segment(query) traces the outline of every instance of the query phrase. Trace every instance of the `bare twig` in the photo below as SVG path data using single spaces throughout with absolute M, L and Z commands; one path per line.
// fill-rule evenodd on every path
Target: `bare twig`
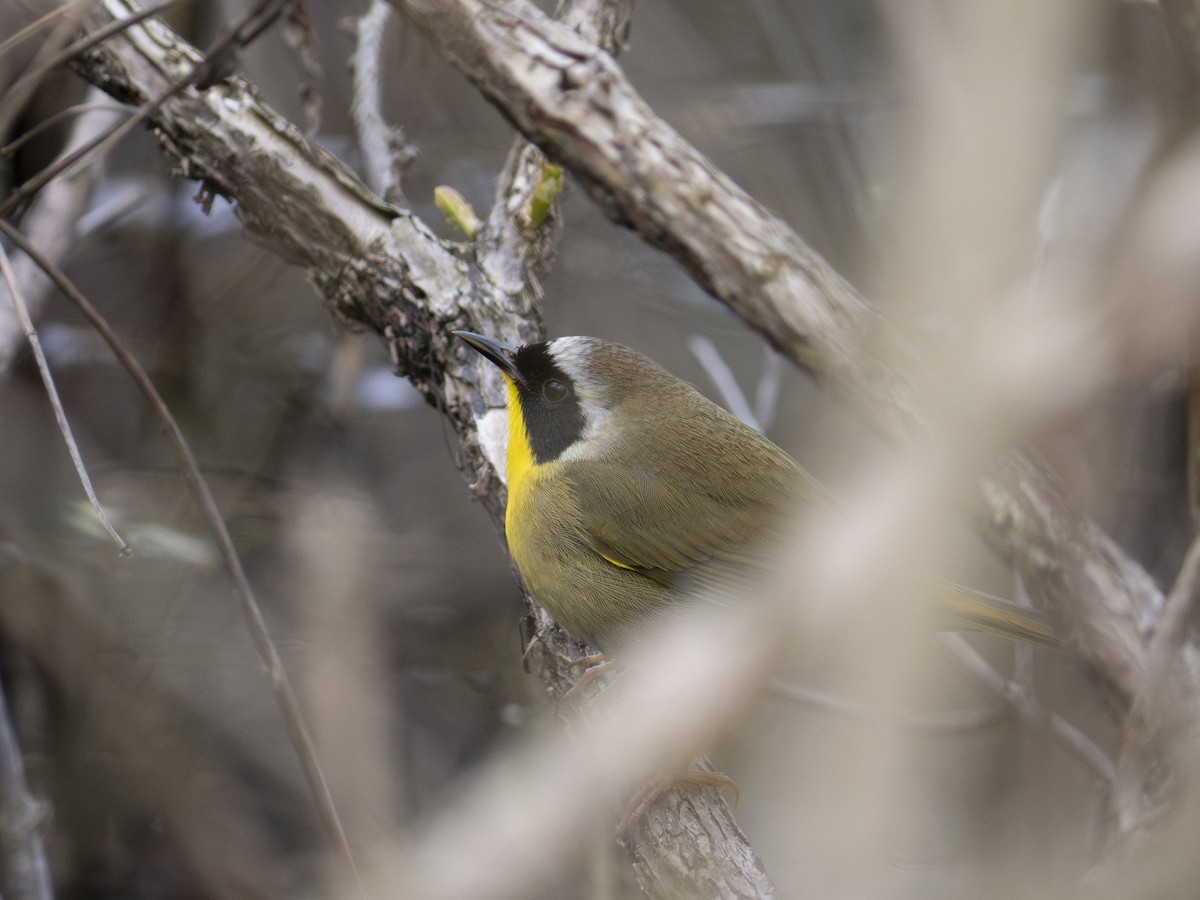
M 280 19 L 280 34 L 284 42 L 295 54 L 304 73 L 299 88 L 306 137 L 314 137 L 319 132 L 323 102 L 319 87 L 323 76 L 318 38 L 310 15 L 305 0 L 288 0 L 282 7 Z M 239 45 L 245 47 L 250 41 L 243 39 Z
M 0 159 L 9 158 L 23 146 L 56 126 L 61 122 L 73 116 L 83 116 L 91 112 L 101 110 L 128 114 L 130 111 L 128 107 L 109 102 L 93 103 L 85 102 L 62 109 L 38 123 L 15 139 L 0 148 Z
M 687 344 L 692 353 L 700 363 L 720 394 L 726 408 L 744 423 L 759 432 L 763 432 L 763 426 L 750 405 L 728 366 L 711 340 L 703 335 L 690 335 Z
M 94 763 L 70 792 L 53 794 L 64 808 L 50 807 L 45 828 L 50 846 L 62 847 L 61 837 L 74 833 L 72 811 L 95 800 L 89 789 L 99 777 L 115 799 L 103 812 L 114 819 L 140 810 L 160 821 L 172 846 L 187 860 L 188 889 L 212 897 L 283 897 L 281 855 L 268 834 L 271 825 L 248 814 L 253 786 L 245 781 L 247 773 L 263 771 L 250 744 L 262 745 L 262 735 L 222 736 L 212 731 L 220 712 L 197 708 L 195 693 L 172 682 L 153 661 L 142 637 L 118 622 L 112 605 L 98 600 L 96 580 L 75 586 L 56 576 L 63 566 L 0 550 L 6 596 L 17 601 L 0 604 L 6 662 L 16 650 L 27 664 L 14 670 L 8 697 L 16 707 L 21 687 L 57 697 L 52 722 L 73 722 L 69 748 L 62 745 L 35 715 L 33 735 L 41 735 L 39 775 L 54 777 L 46 759 L 86 749 Z M 64 894 L 70 892 L 75 867 L 69 862 L 55 872 L 65 876 Z M 140 892 L 124 879 L 108 888 L 127 896 Z M 210 662 L 217 667 L 224 661 L 221 649 L 215 647 Z M 82 710 L 103 710 L 103 715 L 77 717 Z M 19 900 L 27 895 L 4 890 L 4 898 Z M 25 757 L 34 765 L 32 740 Z M 10 793 L 0 786 L 0 796 L 7 802 Z
M 767 345 L 763 347 L 763 370 L 756 388 L 754 408 L 755 417 L 764 429 L 770 429 L 778 410 L 778 404 L 785 366 L 784 358 Z
M 1061 746 L 1081 761 L 1096 775 L 1111 785 L 1116 781 L 1116 767 L 1111 759 L 1081 731 L 1054 712 L 1045 710 L 1027 684 L 1003 678 L 961 635 L 943 634 L 941 638 L 955 660 L 978 681 L 1010 704 L 1026 724 L 1049 732 Z
M 572 29 L 593 45 L 615 57 L 620 53 L 628 39 L 632 15 L 632 0 L 560 0 L 554 17 L 563 24 Z
M 143 10 L 139 10 L 121 22 L 114 22 L 55 52 L 55 47 L 60 46 L 76 26 L 87 5 L 86 0 L 80 0 L 65 10 L 63 22 L 58 25 L 64 40 L 56 44 L 55 39 L 60 33 L 58 29 L 44 46 L 33 66 L 9 91 L 0 107 L 0 134 L 6 133 L 11 118 L 19 114 L 23 101 L 22 96 L 33 91 L 48 72 L 71 61 L 84 52 L 123 30 L 156 15 L 177 4 L 181 0 L 166 0 Z M 12 207 L 7 202 L 0 210 L 0 216 L 6 216 Z M 41 60 L 40 55 L 49 55 L 49 59 Z
M 1187 629 L 1200 599 L 1200 536 L 1196 536 L 1191 543 L 1175 582 L 1170 591 L 1164 608 L 1156 621 L 1149 642 L 1149 661 L 1145 672 L 1143 688 L 1134 705 L 1131 715 L 1136 719 L 1156 721 L 1180 718 L 1186 721 L 1193 721 L 1197 714 L 1191 703 L 1180 702 L 1171 692 L 1162 692 L 1165 680 L 1172 666 L 1179 663 L 1179 652 L 1187 637 Z M 1158 711 L 1152 716 L 1151 709 Z
M 130 353 L 103 317 L 78 290 L 70 280 L 8 223 L 0 221 L 0 231 L 40 265 L 55 284 L 88 320 L 105 341 L 131 377 L 164 428 L 187 480 L 213 533 L 230 576 L 253 642 L 273 691 L 318 809 L 319 818 L 327 840 L 344 865 L 357 878 L 355 861 L 304 719 L 304 715 L 268 629 L 223 517 L 187 441 L 165 402 L 140 364 Z
M 40 831 L 48 811 L 31 797 L 26 783 L 21 752 L 9 714 L 4 688 L 0 683 L 0 850 L 3 854 L 3 863 L 0 868 L 5 874 L 4 885 L 5 895 L 24 900 L 53 900 L 53 889 L 48 862 Z
M 22 224 L 28 238 L 48 258 L 57 262 L 62 259 L 74 244 L 78 221 L 86 207 L 99 173 L 99 166 L 87 166 L 79 169 L 70 176 L 57 179 L 36 197 L 23 217 Z M 115 115 L 127 115 L 126 108 L 94 102 L 106 94 L 94 86 L 89 89 L 85 113 L 76 120 L 62 155 L 68 155 L 106 129 Z M 38 267 L 26 256 L 20 255 L 13 258 L 13 268 L 17 282 L 23 291 L 30 318 L 37 318 L 49 281 Z M 15 315 L 9 315 L 7 305 L 0 302 L 0 376 L 7 372 L 23 337 L 22 325 Z
M 1200 81 L 1200 9 L 1193 0 L 1158 0 L 1157 4 L 1165 24 L 1163 31 L 1173 50 L 1181 83 L 1177 95 L 1179 107 L 1177 111 L 1185 125 L 1192 125 L 1200 114 L 1200 110 L 1197 106 L 1196 87 Z
M 43 27 L 56 19 L 74 11 L 72 3 L 64 3 L 50 7 L 49 10 L 0 41 L 0 55 L 13 51 L 16 47 Z
M 11 266 L 7 252 L 0 246 L 0 273 L 8 287 L 17 315 L 34 356 L 47 396 L 53 409 L 56 421 L 84 490 L 101 525 L 117 545 L 121 556 L 129 555 L 131 548 L 112 526 L 105 511 L 96 494 L 74 437 L 43 350 Z
M 25 182 L 0 205 L 0 218 L 7 216 L 23 202 L 60 174 L 95 154 L 105 152 L 147 119 L 172 97 L 210 77 L 229 52 L 253 40 L 270 21 L 269 11 L 279 0 L 259 0 L 258 4 L 225 31 L 207 52 L 188 72 L 170 84 L 157 96 L 142 103 L 130 117 L 40 172 Z M 71 54 L 63 59 L 63 63 L 76 59 L 91 48 L 151 17 L 180 0 L 166 0 L 161 4 L 146 10 L 138 10 L 90 35 L 68 48 Z
M 48 72 L 65 61 L 61 50 L 70 40 L 72 33 L 77 27 L 85 6 L 84 0 L 64 4 L 59 15 L 41 17 L 30 27 L 37 27 L 58 18 L 50 32 L 42 41 L 28 70 L 8 88 L 0 105 L 0 135 L 7 134 L 12 124 L 21 113 L 29 99 Z
M 1187 430 L 1186 481 L 1188 493 L 1188 506 L 1193 530 L 1200 534 L 1200 366 L 1189 367 L 1187 391 Z
M 704 287 L 723 300 L 800 365 L 854 395 L 879 401 L 879 389 L 856 363 L 860 335 L 873 329 L 877 317 L 856 290 L 815 252 L 658 117 L 635 92 L 610 55 L 524 1 L 500 7 L 480 0 L 457 0 L 447 3 L 393 1 L 430 37 L 446 57 L 532 141 L 570 170 L 611 218 L 636 228 L 646 239 L 674 255 Z M 897 424 L 911 420 L 913 401 L 906 387 L 896 382 L 877 411 Z
M 384 119 L 382 97 L 385 80 L 382 58 L 385 31 L 391 16 L 391 7 L 386 0 L 372 0 L 371 5 L 355 26 L 356 46 L 351 61 L 353 72 L 353 94 L 351 109 L 359 149 L 362 154 L 364 175 L 368 187 L 388 202 L 403 203 L 402 172 L 416 153 L 406 142 L 403 131 L 398 127 L 389 126 Z
M 808 704 L 868 722 L 896 724 L 913 730 L 947 733 L 956 733 L 980 729 L 993 724 L 1008 714 L 1008 707 L 1002 703 L 978 709 L 922 713 L 907 712 L 867 704 L 811 687 L 775 679 L 768 683 L 767 689 L 770 694 L 792 701 Z
M 1151 655 L 1165 658 L 1175 652 L 1186 637 L 1186 627 L 1200 599 L 1200 537 L 1196 537 L 1190 546 L 1176 580 L 1167 598 L 1167 603 L 1156 623 L 1150 644 Z

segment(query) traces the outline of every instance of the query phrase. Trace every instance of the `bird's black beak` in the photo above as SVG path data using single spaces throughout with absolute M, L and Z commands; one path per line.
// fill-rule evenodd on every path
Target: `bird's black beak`
M 518 348 L 493 338 L 463 330 L 457 330 L 450 332 L 458 337 L 490 361 L 515 382 L 520 383 L 523 379 L 515 363 L 515 356 L 518 352 Z

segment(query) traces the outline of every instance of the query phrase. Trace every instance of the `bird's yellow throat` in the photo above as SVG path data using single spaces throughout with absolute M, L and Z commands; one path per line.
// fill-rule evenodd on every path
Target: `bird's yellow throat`
M 506 375 L 508 398 L 508 441 L 506 471 L 507 476 L 508 498 L 505 523 L 510 549 L 516 538 L 513 527 L 514 512 L 523 500 L 522 494 L 535 465 L 533 454 L 516 384 Z

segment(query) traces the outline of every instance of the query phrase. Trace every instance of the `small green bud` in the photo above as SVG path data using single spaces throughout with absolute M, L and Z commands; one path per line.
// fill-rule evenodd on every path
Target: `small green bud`
M 527 220 L 530 228 L 536 228 L 544 222 L 561 190 L 563 181 L 563 171 L 562 167 L 548 162 L 544 162 L 527 209 Z
M 454 189 L 444 185 L 435 187 L 434 194 L 435 203 L 445 215 L 450 223 L 455 226 L 469 238 L 474 238 L 478 231 L 481 223 L 471 205 L 465 198 Z

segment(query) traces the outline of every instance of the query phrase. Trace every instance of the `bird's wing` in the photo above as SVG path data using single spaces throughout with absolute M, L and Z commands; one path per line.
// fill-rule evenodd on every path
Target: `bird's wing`
M 664 488 L 660 480 L 627 467 L 590 461 L 586 478 L 571 478 L 581 514 L 577 527 L 580 537 L 589 548 L 613 565 L 633 571 L 666 586 L 673 586 L 697 567 L 715 559 L 735 565 L 750 562 L 755 543 L 763 537 L 764 525 L 776 518 L 786 502 L 785 490 L 753 492 L 744 482 L 726 486 L 723 496 L 715 496 L 702 485 L 687 485 L 683 491 Z
M 746 571 L 767 564 L 772 520 L 778 520 L 795 498 L 813 494 L 803 477 L 794 480 L 785 469 L 775 488 L 767 490 L 732 479 L 722 483 L 722 495 L 714 496 L 710 486 L 694 484 L 685 492 L 664 490 L 661 481 L 628 468 L 592 461 L 587 464 L 593 477 L 571 479 L 581 513 L 576 527 L 584 544 L 609 563 L 671 588 L 739 585 Z M 994 597 L 935 580 L 930 600 L 945 618 L 941 625 L 948 630 L 969 629 L 1019 641 L 1057 647 L 1059 640 L 1051 623 L 1043 613 Z M 720 597 L 720 589 L 707 595 Z

